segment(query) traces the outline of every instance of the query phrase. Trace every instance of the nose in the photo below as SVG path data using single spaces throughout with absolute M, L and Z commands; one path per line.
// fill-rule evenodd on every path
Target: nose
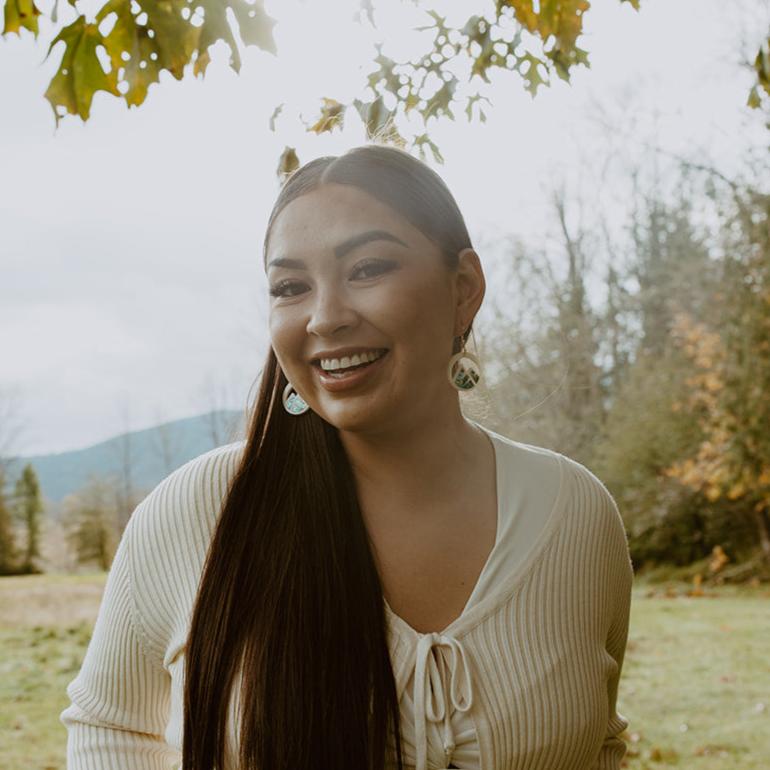
M 327 288 L 319 287 L 316 292 L 315 300 L 312 309 L 306 328 L 307 333 L 321 337 L 330 336 L 341 329 L 355 326 L 358 321 L 358 314 L 346 299 L 345 294 L 333 286 Z

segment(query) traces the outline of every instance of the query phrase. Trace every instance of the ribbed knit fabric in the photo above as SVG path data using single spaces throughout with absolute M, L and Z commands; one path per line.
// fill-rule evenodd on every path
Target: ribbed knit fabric
M 424 660 L 427 665 L 414 667 L 400 697 L 402 751 L 406 764 L 420 768 L 434 767 L 445 758 L 460 770 L 480 770 L 479 746 L 471 709 L 463 710 L 464 701 L 472 702 L 472 680 L 466 683 L 463 668 L 463 648 L 460 642 L 443 634 L 446 644 L 430 645 L 425 641 L 416 650 L 415 661 Z M 515 571 L 537 545 L 544 529 L 548 526 L 561 485 L 562 473 L 561 464 L 556 453 L 542 448 L 511 441 L 476 423 L 489 437 L 495 452 L 497 515 L 495 543 L 462 612 L 497 592 L 500 583 Z M 429 692 L 430 699 L 421 698 L 420 692 Z M 422 635 L 410 634 L 419 641 Z M 445 743 L 451 750 L 444 754 Z
M 424 709 L 435 710 L 451 701 L 450 661 L 463 659 L 461 683 L 456 681 L 454 695 L 470 694 L 472 703 L 467 713 L 475 727 L 480 770 L 618 770 L 626 748 L 620 736 L 629 722 L 615 707 L 627 637 L 633 575 L 624 526 L 614 500 L 601 482 L 584 466 L 558 453 L 551 453 L 561 468 L 560 484 L 552 512 L 525 557 L 439 634 L 419 634 L 387 607 L 391 658 L 400 697 L 421 660 Z M 167 477 L 137 506 L 124 532 L 109 573 L 96 623 L 81 669 L 66 691 L 72 703 L 59 716 L 67 731 L 67 767 L 71 770 L 170 770 L 181 767 L 184 650 L 193 603 L 204 560 L 226 489 L 241 459 L 244 443 L 237 442 L 201 455 Z M 514 463 L 527 446 L 495 435 L 499 471 L 515 473 Z M 238 692 L 231 702 L 228 736 L 228 770 L 236 770 Z M 428 745 L 426 767 L 434 770 L 456 764 L 441 745 Z

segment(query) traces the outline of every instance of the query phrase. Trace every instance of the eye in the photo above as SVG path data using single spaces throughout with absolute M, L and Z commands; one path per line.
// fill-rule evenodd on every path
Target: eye
M 364 272 L 363 278 L 373 277 L 383 273 L 395 267 L 396 263 L 391 260 L 371 259 L 358 264 L 353 271 L 354 276 Z
M 291 291 L 293 287 L 300 287 L 304 286 L 301 282 L 289 280 L 284 280 L 270 287 L 269 292 L 270 295 L 275 297 L 294 296 L 300 292 L 293 292 Z

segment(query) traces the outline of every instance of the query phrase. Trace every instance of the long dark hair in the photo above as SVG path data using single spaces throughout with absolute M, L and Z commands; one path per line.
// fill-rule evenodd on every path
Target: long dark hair
M 398 700 L 387 640 L 387 624 L 381 582 L 358 501 L 354 476 L 337 429 L 311 410 L 299 416 L 287 414 L 280 399 L 287 380 L 270 347 L 251 415 L 243 455 L 226 495 L 205 562 L 192 615 L 185 662 L 183 745 L 183 770 L 224 770 L 228 715 L 233 686 L 238 683 L 241 706 L 238 766 L 244 770 L 315 770 L 319 768 L 383 770 L 392 730 L 399 769 L 403 768 Z M 440 247 L 448 270 L 457 268 L 459 251 L 472 245 L 464 220 L 450 191 L 437 173 L 402 149 L 377 143 L 356 147 L 340 156 L 322 156 L 297 169 L 283 185 L 268 221 L 263 248 L 265 257 L 273 221 L 290 201 L 326 183 L 352 184 L 392 207 Z

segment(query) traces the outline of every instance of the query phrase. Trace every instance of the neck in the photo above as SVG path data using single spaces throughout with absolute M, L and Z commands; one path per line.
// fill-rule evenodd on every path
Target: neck
M 364 510 L 370 502 L 375 509 L 387 508 L 400 510 L 407 519 L 417 511 L 428 511 L 444 501 L 454 499 L 471 474 L 488 460 L 487 454 L 493 452 L 489 439 L 481 430 L 463 416 L 458 406 L 451 413 L 429 414 L 420 423 L 410 420 L 408 426 L 396 424 L 376 433 L 366 432 L 340 431 L 340 437 L 350 460 L 356 480 L 360 499 Z

